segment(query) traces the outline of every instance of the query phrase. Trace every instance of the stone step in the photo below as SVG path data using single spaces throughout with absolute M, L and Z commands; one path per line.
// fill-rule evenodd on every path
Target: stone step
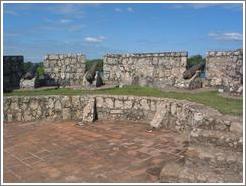
M 160 182 L 165 183 L 242 183 L 243 181 L 243 175 L 241 174 L 233 173 L 231 172 L 229 173 L 223 170 L 209 168 L 208 166 L 200 167 L 194 166 L 190 167 L 185 164 L 178 163 L 176 162 L 172 162 L 170 163 L 165 165 L 162 169 L 160 175 Z
M 243 138 L 241 134 L 239 133 L 235 133 L 228 131 L 207 130 L 204 129 L 193 129 L 190 134 L 190 140 L 189 140 L 191 145 L 197 145 L 195 144 L 202 145 L 209 145 L 209 144 L 219 147 L 232 150 L 234 151 L 238 151 L 242 152 L 243 150 Z
M 221 149 L 217 147 L 210 146 L 206 145 L 208 146 L 196 146 L 188 147 L 184 155 L 185 157 L 185 161 L 187 166 L 198 166 L 202 167 L 207 166 L 211 168 L 217 168 L 222 169 L 228 172 L 232 172 L 240 174 L 243 170 L 243 153 L 241 152 L 236 152 L 234 151 Z

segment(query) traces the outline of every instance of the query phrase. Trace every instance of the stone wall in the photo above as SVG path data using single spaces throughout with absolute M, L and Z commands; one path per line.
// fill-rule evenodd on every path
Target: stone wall
M 3 91 L 5 92 L 10 91 L 14 89 L 19 88 L 19 85 L 22 74 L 23 76 L 24 68 L 24 57 L 22 56 L 3 56 Z
M 57 54 L 53 55 L 48 55 L 45 57 L 44 64 L 44 69 L 46 74 L 48 74 L 51 80 L 51 83 L 53 79 L 55 83 L 59 83 L 60 85 L 71 86 L 78 85 L 82 85 L 84 73 L 85 73 L 85 64 L 86 60 L 85 55 L 81 54 L 67 54 L 69 55 L 61 54 Z
M 116 54 L 108 54 L 104 56 L 104 78 L 106 82 L 117 84 L 136 85 L 156 87 L 160 88 L 164 88 L 170 86 L 175 86 L 177 80 L 182 79 L 182 75 L 186 68 L 188 52 L 166 52 L 164 53 L 153 53 L 131 54 L 122 54 L 124 55 Z
M 87 96 L 83 95 L 77 96 L 71 96 L 55 95 L 53 96 L 16 96 L 4 97 L 3 103 L 4 117 L 4 122 L 9 122 L 16 121 L 25 122 L 41 120 L 75 120 L 82 121 L 87 114 L 88 108 L 92 109 L 94 104 L 95 106 L 96 112 L 98 119 L 119 120 L 127 120 L 145 122 L 150 123 L 156 116 L 160 112 L 164 113 L 164 118 L 160 125 L 165 127 L 181 131 L 195 127 L 200 126 L 206 129 L 210 127 L 215 128 L 221 128 L 226 129 L 231 121 L 226 121 L 225 117 L 217 111 L 213 109 L 200 104 L 190 102 L 182 100 L 178 100 L 165 98 L 143 97 L 129 96 L 119 96 L 101 95 Z
M 242 49 L 240 50 L 223 52 L 213 51 L 207 53 L 206 62 L 206 77 L 208 86 L 217 87 L 223 89 L 227 92 L 231 92 L 233 94 L 242 94 L 243 90 L 243 51 Z

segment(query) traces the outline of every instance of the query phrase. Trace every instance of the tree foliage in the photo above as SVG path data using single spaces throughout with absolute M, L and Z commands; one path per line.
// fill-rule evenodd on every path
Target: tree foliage
M 191 68 L 193 66 L 201 63 L 205 63 L 205 58 L 204 58 L 200 55 L 195 55 L 190 57 L 189 57 L 187 61 L 187 69 Z
M 42 64 L 42 62 L 38 63 L 33 63 L 29 61 L 27 62 L 25 62 L 24 65 L 24 72 L 23 74 L 29 73 L 27 72 L 34 74 L 32 75 L 40 76 L 44 74 L 43 62 Z
M 91 60 L 87 60 L 86 63 L 86 71 L 87 71 L 92 67 L 94 63 L 98 63 L 96 71 L 103 72 L 103 60 L 101 59 L 95 59 Z
M 41 64 L 37 67 L 36 72 L 36 76 L 38 76 L 39 77 L 44 75 L 44 68 L 42 64 Z

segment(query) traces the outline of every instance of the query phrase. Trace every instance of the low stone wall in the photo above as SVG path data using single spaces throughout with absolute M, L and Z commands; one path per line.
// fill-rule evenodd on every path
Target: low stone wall
M 44 69 L 46 74 L 49 75 L 50 79 L 57 83 L 61 85 L 69 86 L 78 85 L 82 85 L 83 79 L 83 77 L 85 73 L 85 64 L 86 60 L 85 55 L 81 54 L 56 54 L 54 55 L 47 55 L 44 60 Z
M 156 115 L 161 111 L 161 112 L 165 111 L 164 119 L 160 122 L 162 126 L 180 131 L 196 127 L 201 125 L 203 128 L 210 127 L 218 127 L 223 130 L 229 128 L 232 121 L 226 121 L 224 117 L 217 111 L 213 109 L 200 104 L 189 102 L 188 101 L 162 98 L 148 97 L 124 96 L 95 95 L 91 96 L 79 95 L 81 96 L 68 96 L 56 95 L 54 96 L 23 96 L 15 97 L 17 96 L 4 97 L 3 107 L 4 113 L 4 121 L 7 122 L 17 121 L 24 122 L 40 120 L 76 120 L 80 121 L 84 119 L 85 108 L 93 108 L 87 106 L 88 104 L 95 105 L 95 108 L 98 119 L 119 120 L 127 120 L 145 122 L 150 123 Z M 91 100 L 95 100 L 95 103 L 91 104 Z
M 145 86 L 149 86 L 153 87 L 164 88 L 170 86 L 175 86 L 177 80 L 183 79 L 182 75 L 186 68 L 188 52 L 166 52 L 164 53 L 151 53 L 129 54 L 108 54 L 104 56 L 104 77 L 105 81 L 115 84 L 138 85 Z
M 243 92 L 243 51 L 242 49 L 240 50 L 223 52 L 213 51 L 207 53 L 206 62 L 206 68 L 207 78 L 206 76 L 208 86 L 216 87 L 224 89 L 224 91 L 229 92 L 233 94 L 237 94 L 241 95 Z

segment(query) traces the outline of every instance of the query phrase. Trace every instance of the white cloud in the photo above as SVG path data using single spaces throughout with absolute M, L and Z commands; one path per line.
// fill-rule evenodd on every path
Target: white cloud
M 238 10 L 242 10 L 242 3 L 232 3 L 234 4 L 228 3 L 176 3 L 172 4 L 167 7 L 164 8 L 170 9 L 174 9 L 191 8 L 197 10 L 206 8 L 211 7 L 219 7 L 225 9 Z
M 85 37 L 84 40 L 89 43 L 99 43 L 103 42 L 106 38 L 104 36 L 101 36 L 97 37 Z
M 41 24 L 38 28 L 38 29 L 45 30 L 55 31 L 60 30 L 66 30 L 72 32 L 74 32 L 79 31 L 88 26 L 85 24 L 79 23 L 79 25 L 76 21 L 76 20 L 64 18 L 60 19 L 54 19 L 46 18 L 43 20 L 47 23 L 45 24 Z
M 5 10 L 4 13 L 7 14 L 15 16 L 16 16 L 20 15 L 15 11 L 11 10 Z
M 238 11 L 238 10 L 242 11 L 243 9 L 243 4 L 241 3 L 236 3 L 234 4 L 223 4 L 223 8 L 226 9 L 234 10 Z
M 134 12 L 133 8 L 132 7 L 128 7 L 127 10 L 129 12 Z
M 69 25 L 71 26 L 67 27 L 68 30 L 72 32 L 74 31 L 78 31 L 81 30 L 87 26 L 84 24 L 75 24 L 73 25 Z
M 118 8 L 113 9 L 117 12 L 122 12 L 122 9 Z
M 134 12 L 134 9 L 131 7 L 127 7 L 126 9 L 116 8 L 113 10 L 116 12 Z
M 174 4 L 168 8 L 172 9 L 180 9 L 186 7 L 182 4 Z
M 211 3 L 193 3 L 188 5 L 190 6 L 190 7 L 194 9 L 201 9 L 209 7 L 217 6 L 219 4 Z
M 213 6 L 216 6 L 216 4 L 212 3 L 208 4 L 210 3 L 187 3 L 189 4 L 183 3 L 179 3 L 175 4 L 172 4 L 166 8 L 171 9 L 181 9 L 185 8 L 200 9 L 205 8 Z
M 83 7 L 79 4 L 61 4 L 63 5 L 59 5 L 51 6 L 49 9 L 49 11 L 53 13 L 62 15 L 67 16 L 71 16 L 79 18 L 84 17 L 84 11 L 80 8 Z
M 62 19 L 61 18 L 60 23 L 64 24 L 72 22 L 72 20 L 70 19 Z
M 73 5 L 69 4 L 65 4 L 67 5 L 64 5 L 57 7 L 57 12 L 63 14 L 68 14 L 78 11 L 77 7 Z
M 8 33 L 4 33 L 4 36 L 7 37 L 16 37 L 21 35 L 18 33 L 12 32 L 14 33 L 9 32 Z
M 208 32 L 208 36 L 212 38 L 217 40 L 232 41 L 242 41 L 243 39 L 243 35 L 241 33 L 235 32 L 210 32 L 209 34 Z
M 49 31 L 63 31 L 65 30 L 70 32 L 74 32 L 79 31 L 86 27 L 86 25 L 84 24 L 80 24 L 70 23 L 68 24 L 62 23 L 59 21 L 57 22 L 53 21 L 49 23 L 44 25 L 40 25 L 34 30 Z

